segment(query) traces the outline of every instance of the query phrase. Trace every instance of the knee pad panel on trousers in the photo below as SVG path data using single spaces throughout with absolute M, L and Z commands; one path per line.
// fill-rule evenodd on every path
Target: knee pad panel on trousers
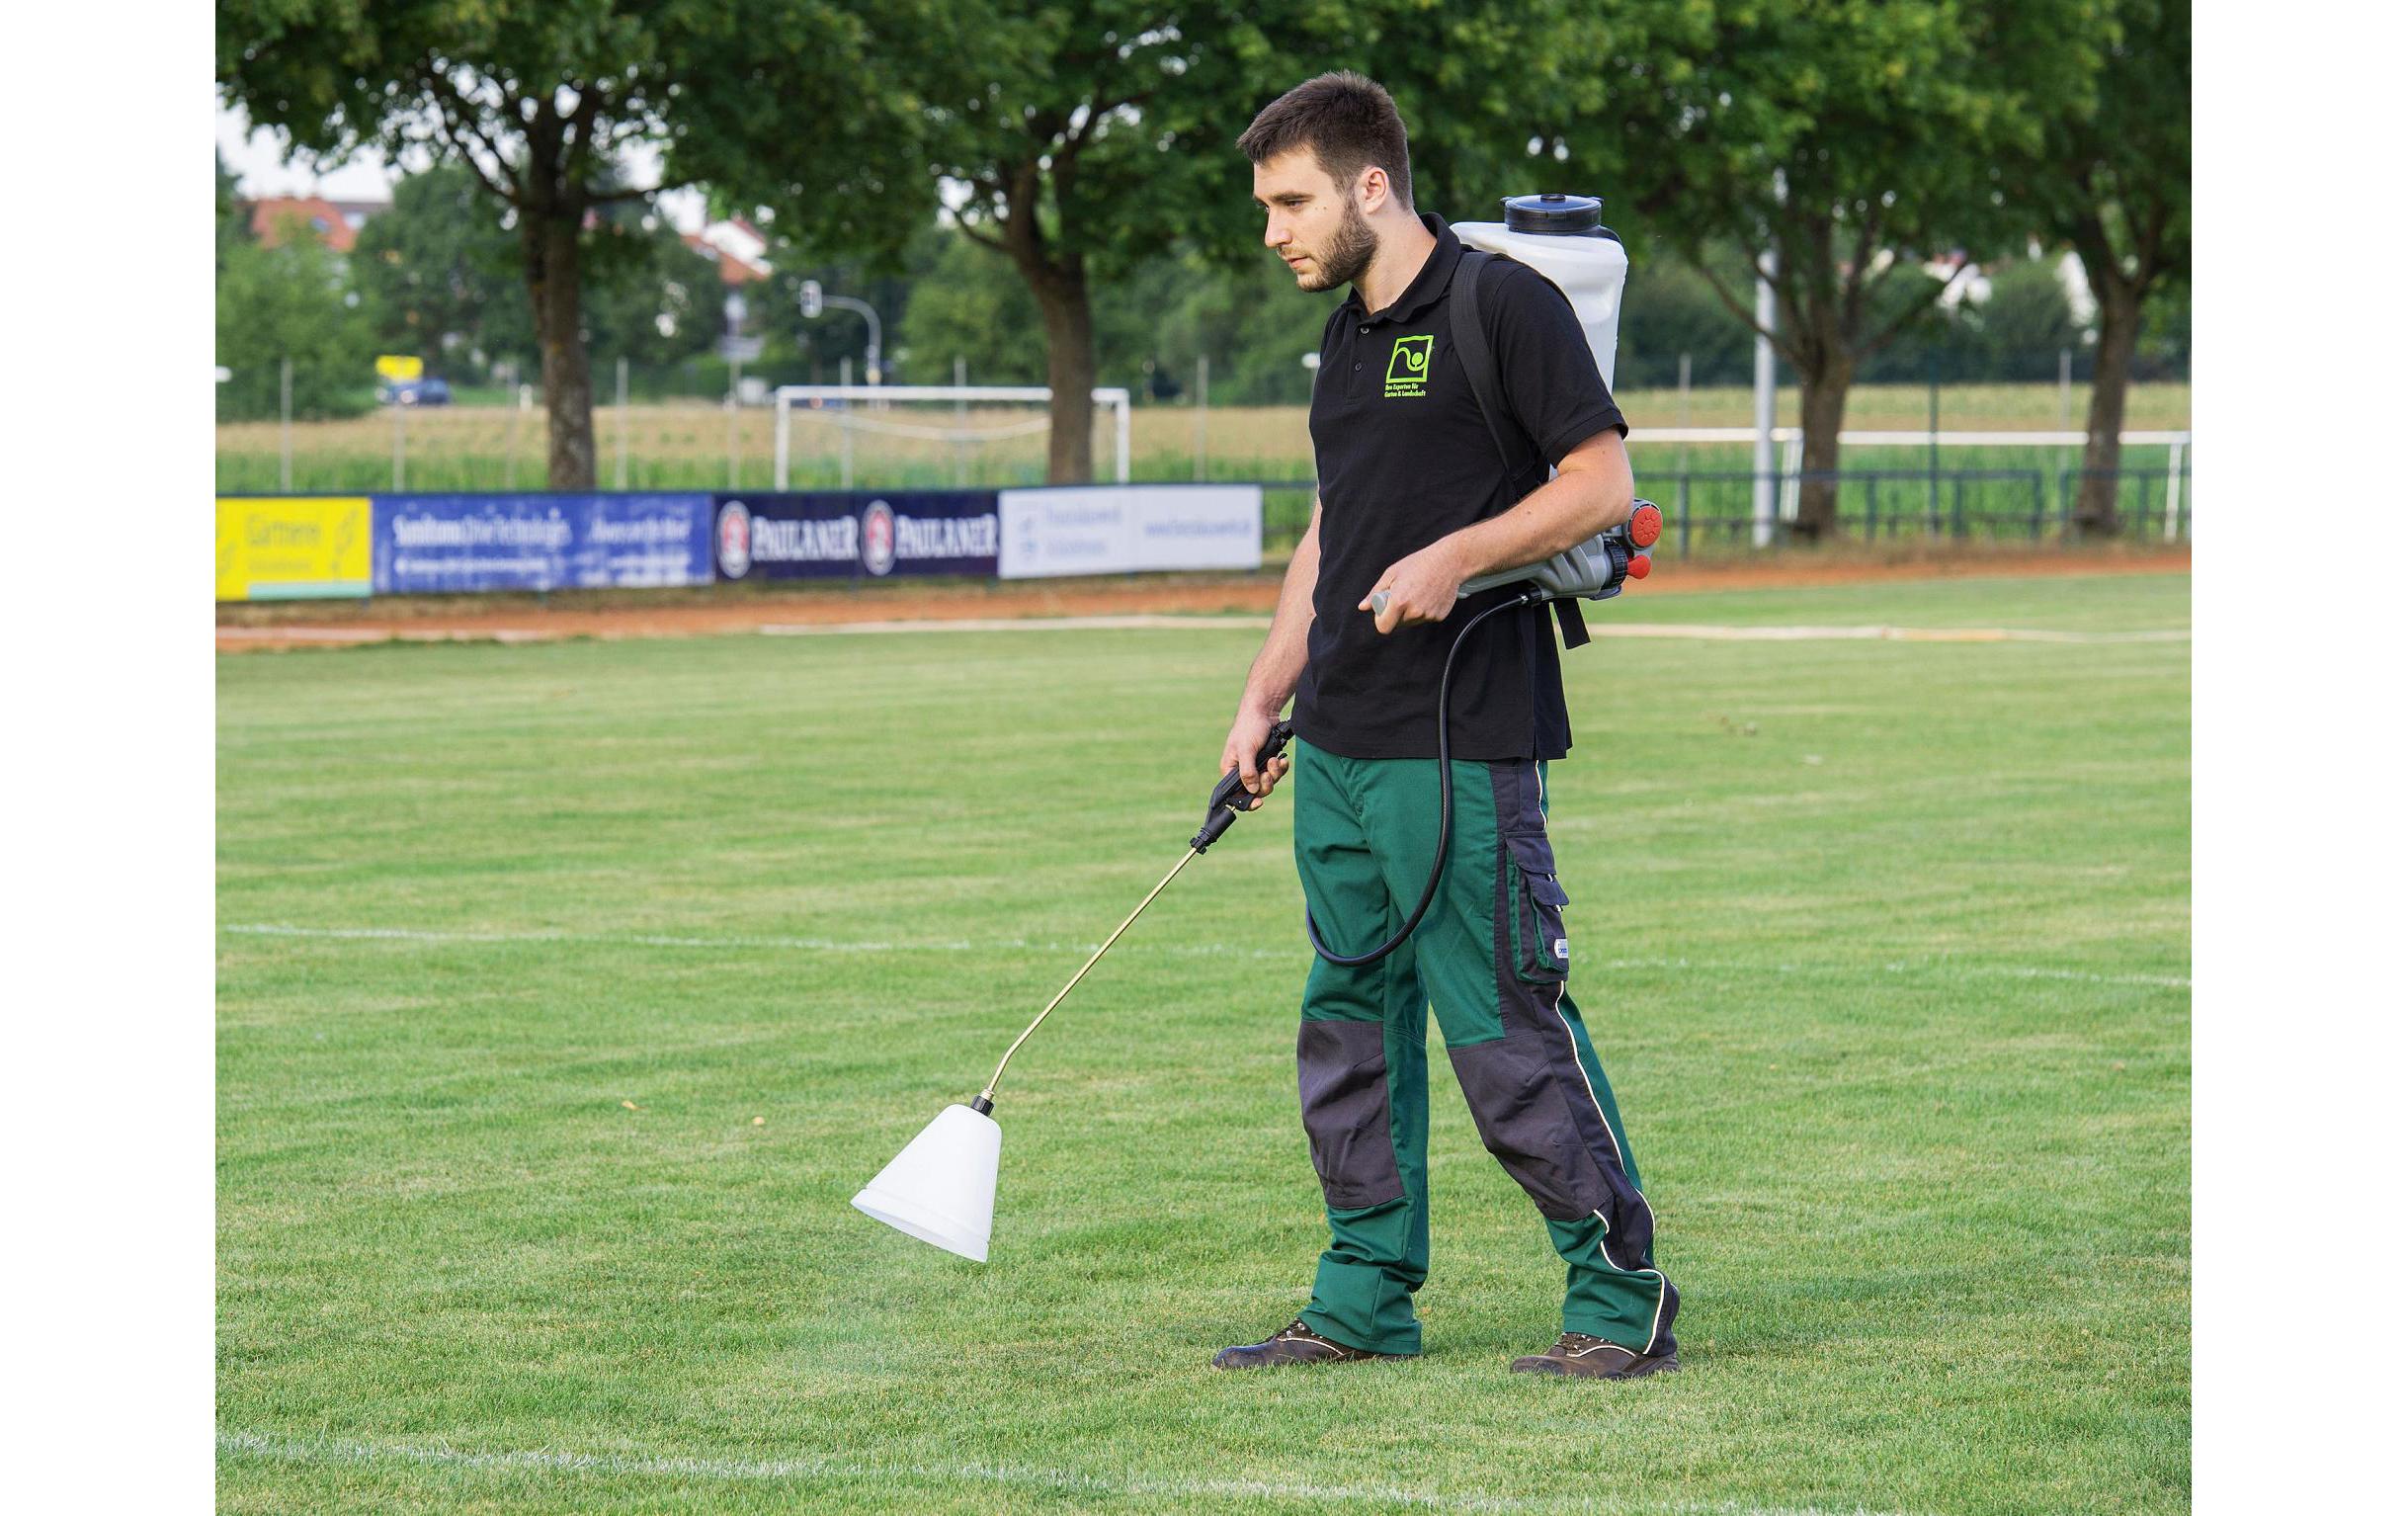
M 1610 1206 L 1613 1192 L 1569 1110 L 1557 1060 L 1543 1037 L 1511 1031 L 1504 1038 L 1449 1049 L 1449 1054 L 1484 1144 L 1531 1197 L 1542 1215 L 1556 1221 L 1574 1220 Z
M 1405 1193 L 1392 1139 L 1383 1025 L 1376 1021 L 1307 1020 L 1301 1023 L 1297 1047 L 1300 1103 L 1314 1166 L 1331 1210 L 1356 1210 L 1396 1200 Z

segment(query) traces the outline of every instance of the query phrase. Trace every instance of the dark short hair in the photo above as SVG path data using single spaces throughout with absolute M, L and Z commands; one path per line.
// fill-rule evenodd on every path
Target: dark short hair
M 1237 140 L 1237 145 L 1255 165 L 1298 147 L 1310 147 L 1319 166 L 1342 188 L 1350 187 L 1366 166 L 1378 166 L 1386 172 L 1397 201 L 1407 209 L 1413 205 L 1406 130 L 1391 96 L 1378 83 L 1353 71 L 1332 71 L 1297 85 L 1263 109 Z

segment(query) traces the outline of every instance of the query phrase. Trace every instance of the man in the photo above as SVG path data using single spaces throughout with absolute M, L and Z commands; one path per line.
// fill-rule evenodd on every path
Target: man
M 1260 802 L 1294 765 L 1296 858 L 1307 905 L 1332 951 L 1355 956 L 1391 935 L 1419 897 L 1437 845 L 1436 685 L 1456 628 L 1511 590 L 1456 599 L 1467 578 L 1543 559 L 1627 518 L 1633 501 L 1622 424 L 1568 300 L 1536 272 L 1503 261 L 1483 275 L 1478 302 L 1510 419 L 1556 476 L 1518 500 L 1450 337 L 1460 244 L 1440 217 L 1414 213 L 1405 130 L 1388 94 L 1370 79 L 1342 71 L 1305 82 L 1265 109 L 1242 136 L 1271 247 L 1309 292 L 1355 287 L 1325 326 L 1310 414 L 1319 493 L 1221 756 Z M 1332 1232 L 1302 1316 L 1265 1342 L 1221 1350 L 1213 1367 L 1235 1369 L 1413 1356 L 1422 1345 L 1412 1301 L 1428 1270 L 1426 1018 L 1433 1008 L 1484 1142 L 1535 1201 L 1568 1273 L 1560 1341 L 1512 1369 L 1620 1381 L 1676 1369 L 1677 1292 L 1653 1261 L 1653 1221 L 1614 1098 L 1566 986 L 1569 954 L 1544 812 L 1544 765 L 1571 745 L 1552 631 L 1538 607 L 1494 616 L 1471 634 L 1456 663 L 1450 730 L 1455 816 L 1446 876 L 1427 917 L 1401 949 L 1362 969 L 1315 961 L 1305 987 L 1297 1055 L 1303 1119 Z M 1268 730 L 1293 695 L 1294 756 L 1255 766 Z

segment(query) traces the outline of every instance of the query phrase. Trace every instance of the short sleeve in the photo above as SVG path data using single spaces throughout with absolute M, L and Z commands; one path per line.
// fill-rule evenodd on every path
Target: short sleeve
M 1552 282 L 1525 265 L 1501 264 L 1502 278 L 1482 282 L 1481 295 L 1506 404 L 1551 466 L 1580 444 L 1611 428 L 1626 437 L 1628 428 L 1600 373 L 1575 310 Z M 1491 289 L 1497 294 L 1493 309 L 1486 309 Z

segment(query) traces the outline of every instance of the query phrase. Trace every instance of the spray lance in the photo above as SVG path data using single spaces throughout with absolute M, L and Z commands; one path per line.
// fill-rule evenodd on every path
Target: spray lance
M 987 1259 L 1002 1134 L 992 1115 L 996 1089 L 1013 1055 L 1185 867 L 1221 837 L 1242 813 L 1258 806 L 1235 770 L 1220 777 L 1207 799 L 1205 820 L 1178 861 L 1008 1048 L 987 1084 L 969 1105 L 950 1105 L 853 1199 L 856 1209 L 915 1237 L 978 1262 Z M 1306 933 L 1317 953 L 1340 965 L 1370 964 L 1396 950 L 1422 921 L 1444 876 L 1453 813 L 1447 705 L 1455 658 L 1470 631 L 1500 612 L 1579 599 L 1608 600 L 1650 571 L 1647 552 L 1661 534 L 1661 512 L 1642 500 L 1627 521 L 1541 563 L 1482 576 L 1460 587 L 1463 597 L 1507 585 L 1524 585 L 1520 593 L 1484 609 L 1466 623 L 1451 648 L 1439 684 L 1438 733 L 1441 820 L 1436 857 L 1421 900 L 1393 938 L 1362 955 L 1342 956 L 1327 946 L 1307 910 Z M 1511 198 L 1503 224 L 1459 224 L 1454 229 L 1467 247 L 1508 255 L 1547 276 L 1570 298 L 1610 387 L 1621 287 L 1627 263 L 1618 238 L 1599 224 L 1599 203 L 1585 197 L 1549 195 Z M 1493 383 L 1475 319 L 1456 333 L 1474 372 L 1483 410 L 1505 453 Z M 1286 750 L 1293 729 L 1283 720 L 1273 726 L 1256 758 L 1258 772 Z M 1374 611 L 1385 609 L 1383 594 L 1373 596 Z
M 1008 1048 L 980 1094 L 967 1106 L 950 1105 L 852 1201 L 857 1209 L 915 1237 L 978 1262 L 987 1258 L 1002 1133 L 992 1114 L 996 1089 L 1013 1055 L 1189 863 L 1208 850 L 1244 812 L 1262 803 L 1245 790 L 1239 770 L 1222 775 L 1208 796 L 1204 823 L 1190 840 L 1187 851 Z M 1293 728 L 1285 720 L 1275 723 L 1257 754 L 1257 771 L 1285 752 Z

